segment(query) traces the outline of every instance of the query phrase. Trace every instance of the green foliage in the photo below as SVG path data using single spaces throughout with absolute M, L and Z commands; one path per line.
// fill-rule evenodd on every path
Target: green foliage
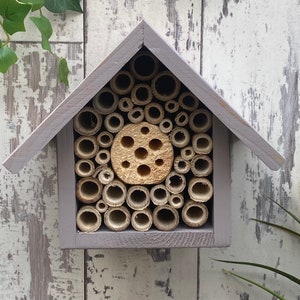
M 10 36 L 17 32 L 23 32 L 27 30 L 24 25 L 24 21 L 28 16 L 41 34 L 41 44 L 43 49 L 48 51 L 58 60 L 58 77 L 61 82 L 68 86 L 68 77 L 69 71 L 66 59 L 58 57 L 55 53 L 52 52 L 49 40 L 51 38 L 53 31 L 50 20 L 43 15 L 42 9 L 45 8 L 52 12 L 57 13 L 65 12 L 66 10 L 70 10 L 82 13 L 82 10 L 80 4 L 80 0 L 0 0 L 0 28 L 4 32 L 6 39 L 2 41 L 0 39 L 0 72 L 5 73 L 12 65 L 16 63 L 18 59 L 16 54 L 13 49 L 8 46 L 10 42 Z M 39 11 L 40 15 L 39 17 L 33 16 L 29 16 L 31 12 L 34 12 Z

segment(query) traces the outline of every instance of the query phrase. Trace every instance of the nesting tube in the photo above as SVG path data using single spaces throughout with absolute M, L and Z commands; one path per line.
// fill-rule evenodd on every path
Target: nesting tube
M 96 138 L 93 136 L 79 136 L 81 137 L 77 138 L 74 144 L 74 151 L 76 155 L 80 158 L 85 159 L 89 159 L 94 157 L 98 151 L 99 147 Z
M 177 112 L 179 108 L 179 106 L 178 102 L 177 102 L 174 100 L 168 100 L 165 104 L 165 111 L 171 114 L 173 114 Z
M 190 141 L 190 135 L 187 129 L 182 127 L 176 127 L 171 131 L 170 136 L 170 140 L 173 146 L 177 147 L 178 148 L 182 148 L 188 145 Z
M 121 207 L 109 207 L 107 211 L 104 214 L 104 222 L 108 229 L 115 231 L 122 231 L 127 229 L 130 224 L 131 219 L 131 215 L 128 209 L 124 206 L 119 206 Z
M 181 156 L 177 156 L 174 160 L 174 169 L 177 173 L 181 174 L 185 174 L 189 172 L 191 168 L 191 163 L 187 160 L 183 159 Z
M 173 171 L 172 171 L 167 177 L 165 181 L 165 185 L 167 189 L 170 193 L 176 194 L 180 193 L 185 189 L 186 185 L 186 179 L 184 175 L 182 174 L 178 174 L 177 172 Z
M 208 218 L 208 210 L 206 206 L 202 203 L 197 202 L 190 200 L 184 206 L 181 213 L 182 219 L 186 225 L 190 227 L 197 228 L 203 226 L 206 222 Z
M 88 136 L 93 135 L 99 131 L 102 125 L 102 119 L 101 115 L 97 113 L 95 109 L 91 107 L 84 107 L 74 118 L 73 122 L 74 130 L 78 133 L 82 135 Z
M 142 83 L 141 83 L 134 86 L 131 92 L 131 99 L 134 104 L 143 106 L 146 105 L 152 101 L 153 96 L 151 88 L 148 84 Z
M 124 119 L 120 113 L 114 112 L 110 114 L 109 114 L 105 117 L 104 124 L 105 128 L 110 132 L 112 133 L 116 133 L 120 131 L 124 126 Z
M 151 188 L 150 193 L 150 198 L 153 204 L 158 205 L 163 205 L 167 203 L 169 198 L 170 194 L 165 185 L 161 184 L 157 185 L 155 185 Z
M 184 204 L 184 196 L 181 194 L 171 194 L 168 201 L 170 206 L 171 206 L 176 209 L 180 209 Z
M 153 222 L 156 228 L 159 230 L 165 231 L 169 231 L 174 229 L 178 226 L 179 222 L 179 215 L 176 209 L 167 204 L 167 205 L 158 206 L 154 209 L 153 214 Z
M 149 230 L 151 228 L 153 221 L 152 214 L 150 210 L 148 209 L 143 209 L 145 210 L 135 211 L 134 211 L 131 217 L 131 222 L 132 226 L 135 230 L 144 232 Z
M 162 132 L 166 134 L 172 131 L 173 127 L 173 124 L 171 120 L 167 118 L 163 119 L 159 124 L 159 128 L 161 131 Z
M 96 163 L 100 165 L 107 164 L 110 160 L 110 151 L 106 149 L 102 149 L 98 151 L 95 157 L 95 159 Z
M 130 122 L 136 124 L 142 122 L 144 118 L 144 112 L 143 108 L 139 107 L 135 107 L 129 111 L 127 115 L 128 118 Z
M 115 92 L 116 94 L 123 95 L 128 94 L 132 89 L 134 85 L 134 79 L 133 75 L 129 72 L 125 70 L 120 70 L 110 81 L 110 86 L 114 93 Z
M 213 194 L 213 187 L 210 181 L 206 178 L 193 178 L 189 181 L 188 188 L 188 193 L 191 199 L 197 202 L 205 202 L 211 199 L 211 198 Z
M 188 111 L 192 112 L 197 109 L 199 105 L 199 101 L 198 98 L 194 97 L 196 96 L 190 92 L 184 92 L 179 96 L 179 100 L 178 101 L 180 106 L 184 109 Z
M 75 165 L 75 172 L 78 176 L 83 177 L 87 177 L 92 176 L 95 170 L 95 166 L 93 162 L 91 160 L 85 159 L 80 159 L 82 160 L 78 160 Z
M 76 185 L 76 193 L 77 199 L 84 203 L 89 204 L 94 203 L 100 199 L 102 190 L 102 185 L 98 180 L 98 179 L 91 177 L 84 177 L 79 180 Z
M 111 133 L 107 131 L 101 131 L 97 136 L 96 138 L 98 143 L 101 148 L 108 148 L 112 145 L 113 141 L 113 137 L 112 133 Z
M 160 123 L 164 118 L 164 111 L 163 107 L 159 104 L 155 102 L 151 102 L 153 103 L 150 103 L 146 106 L 144 111 L 145 113 L 145 117 L 146 121 L 150 123 L 155 125 Z
M 149 190 L 144 186 L 138 185 L 134 185 L 136 186 L 131 186 L 128 190 L 127 196 L 126 198 L 126 202 L 129 207 L 135 210 L 142 210 L 148 207 L 148 206 L 150 202 L 150 197 Z
M 187 112 L 183 111 L 179 112 L 175 117 L 175 121 L 176 125 L 182 127 L 187 125 L 189 121 L 189 118 Z
M 207 131 L 211 128 L 212 124 L 212 114 L 206 109 L 197 109 L 191 113 L 189 120 L 189 125 L 192 131 L 193 131 L 196 133 L 202 133 Z
M 114 174 L 113 170 L 109 167 L 107 167 L 100 171 L 98 175 L 98 179 L 101 183 L 105 185 L 108 184 L 114 180 Z
M 102 195 L 103 199 L 108 205 L 112 207 L 116 207 L 120 206 L 125 202 L 127 191 L 127 189 L 124 183 L 119 180 L 114 180 L 108 184 L 104 187 Z
M 119 110 L 123 112 L 129 112 L 134 106 L 134 105 L 130 98 L 126 97 L 124 97 L 120 99 L 118 105 Z
M 94 96 L 92 100 L 93 106 L 97 112 L 103 115 L 106 115 L 114 112 L 118 106 L 118 102 L 119 98 L 110 88 L 106 87 L 104 87 Z
M 152 79 L 156 74 L 158 71 L 159 67 L 159 63 L 156 57 L 149 52 L 147 51 L 140 51 L 131 59 L 130 64 L 130 69 L 135 78 L 139 80 L 144 81 Z
M 199 134 L 195 134 L 192 139 L 192 146 L 194 150 L 197 154 L 208 154 L 212 151 L 213 145 L 212 139 L 208 134 L 204 133 L 197 133 Z
M 102 220 L 101 216 L 97 209 L 95 207 L 88 205 L 81 207 L 77 213 L 76 218 L 76 223 L 79 230 L 83 232 L 94 232 L 98 230 L 100 228 Z
M 206 155 L 196 155 L 193 159 L 191 163 L 191 170 L 194 175 L 198 177 L 205 177 L 210 175 L 213 169 L 213 165 L 212 161 L 210 157 Z
M 175 98 L 179 94 L 181 85 L 180 81 L 169 71 L 163 71 L 159 73 L 152 79 L 151 86 L 153 94 L 157 99 L 163 101 L 167 101 Z
M 195 152 L 192 146 L 189 146 L 182 148 L 180 152 L 181 157 L 184 159 L 189 161 L 192 160 L 195 155 Z
M 100 213 L 105 213 L 108 208 L 108 206 L 103 199 L 101 199 L 97 201 L 95 207 Z

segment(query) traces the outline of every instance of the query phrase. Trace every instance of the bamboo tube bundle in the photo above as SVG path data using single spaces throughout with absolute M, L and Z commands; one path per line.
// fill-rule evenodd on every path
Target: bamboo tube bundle
M 129 93 L 132 89 L 134 85 L 134 79 L 133 75 L 129 72 L 124 70 L 120 70 L 110 81 L 110 86 L 113 92 L 114 92 L 119 95 L 125 95 Z
M 165 104 L 164 109 L 165 107 L 165 111 L 171 114 L 173 114 L 177 112 L 179 108 L 179 103 L 174 100 L 168 100 Z
M 96 138 L 99 146 L 102 148 L 107 148 L 111 147 L 111 146 L 113 142 L 113 137 L 112 133 L 111 133 L 107 131 L 101 131 L 97 136 Z
M 135 124 L 138 123 L 142 122 L 144 119 L 144 112 L 143 108 L 139 107 L 135 107 L 129 111 L 127 115 L 128 118 L 130 122 Z
M 163 231 L 169 231 L 173 230 L 178 226 L 179 222 L 179 215 L 176 209 L 167 204 L 165 205 L 158 206 L 154 209 L 153 214 L 153 222 L 156 228 Z
M 191 163 L 187 160 L 183 159 L 181 156 L 177 156 L 174 160 L 174 168 L 175 172 L 179 173 L 180 174 L 186 174 L 190 171 L 191 167 Z
M 104 87 L 96 94 L 92 100 L 92 102 L 93 106 L 98 113 L 102 115 L 106 115 L 112 113 L 117 109 L 119 97 L 109 88 L 108 87 Z
M 134 104 L 143 106 L 149 104 L 152 100 L 153 96 L 151 88 L 148 84 L 144 83 L 141 83 L 134 86 L 131 92 L 131 99 Z
M 176 148 L 181 148 L 185 147 L 189 144 L 190 140 L 190 135 L 187 129 L 182 127 L 176 127 L 171 131 L 170 136 L 170 140 L 173 146 L 178 147 Z
M 205 202 L 211 199 L 213 194 L 213 187 L 210 181 L 206 178 L 193 178 L 189 181 L 188 186 L 188 193 L 191 199 L 197 202 Z
M 202 203 L 197 202 L 190 200 L 183 206 L 182 213 L 181 212 L 182 219 L 187 226 L 197 228 L 203 226 L 206 222 L 208 218 L 208 210 L 206 206 Z
M 95 207 L 100 213 L 105 213 L 107 211 L 108 207 L 108 206 L 103 199 L 101 199 L 97 201 Z
M 143 210 L 147 208 L 149 206 L 150 202 L 150 196 L 149 191 L 145 186 L 137 185 L 136 185 L 129 187 L 126 198 L 126 202 L 129 207 L 134 210 Z
M 82 159 L 89 159 L 94 157 L 98 151 L 99 147 L 96 138 L 93 136 L 79 136 L 81 137 L 77 138 L 74 144 L 74 151 L 77 156 Z
M 197 133 L 199 134 L 195 134 L 192 139 L 192 146 L 194 150 L 197 154 L 208 154 L 212 151 L 213 145 L 212 139 L 208 134 L 204 133 Z
M 181 194 L 171 194 L 168 201 L 170 206 L 176 209 L 179 209 L 183 207 L 184 203 L 184 196 Z
M 163 101 L 167 101 L 173 99 L 177 97 L 180 91 L 181 84 L 179 80 L 169 71 L 163 71 L 159 73 L 152 79 L 152 81 L 151 86 L 153 94 L 156 98 L 157 99 Z
M 122 231 L 127 229 L 130 224 L 131 219 L 131 215 L 129 210 L 124 206 L 119 206 L 121 207 L 109 207 L 107 211 L 104 214 L 104 222 L 107 227 L 111 230 L 116 231 Z
M 131 222 L 132 226 L 135 230 L 144 232 L 149 230 L 151 228 L 153 221 L 152 214 L 150 210 L 148 209 L 143 209 L 145 210 L 134 211 L 131 217 Z
M 189 125 L 192 131 L 193 131 L 196 133 L 200 133 L 208 131 L 211 128 L 212 124 L 212 116 L 210 112 L 206 109 L 197 109 L 191 113 L 189 120 Z
M 94 232 L 98 230 L 100 228 L 102 221 L 101 215 L 95 207 L 88 205 L 84 206 L 82 206 L 77 213 L 76 218 L 76 223 L 79 230 L 83 232 Z
M 189 122 L 189 118 L 187 112 L 183 111 L 182 111 L 178 113 L 175 118 L 175 122 L 177 126 L 182 127 L 186 126 Z
M 176 194 L 183 192 L 186 186 L 186 179 L 184 175 L 182 174 L 178 174 L 177 172 L 173 171 L 171 172 L 170 172 L 165 181 L 165 185 L 167 190 L 171 193 Z
M 109 206 L 114 207 L 119 207 L 124 203 L 126 199 L 127 189 L 125 185 L 122 181 L 116 179 L 111 182 L 104 187 L 102 194 L 103 199 Z
M 160 104 L 153 102 L 154 103 L 149 103 L 145 108 L 144 112 L 146 121 L 150 123 L 151 124 L 157 125 L 158 124 L 164 119 L 164 110 L 162 106 Z
M 132 108 L 133 110 L 134 105 L 131 99 L 127 97 L 124 97 L 119 100 L 118 107 L 121 112 L 129 112 Z
M 88 177 L 92 176 L 95 170 L 95 166 L 93 162 L 91 160 L 85 159 L 80 159 L 82 160 L 78 160 L 75 165 L 75 172 L 78 176 L 83 177 Z
M 124 119 L 120 113 L 114 112 L 107 115 L 104 121 L 104 125 L 107 130 L 112 133 L 116 133 L 120 131 L 124 126 Z
M 162 120 L 159 124 L 159 128 L 161 131 L 162 132 L 166 134 L 172 131 L 173 127 L 173 123 L 172 122 L 169 118 L 166 118 Z
M 106 185 L 110 183 L 114 180 L 114 174 L 113 170 L 109 167 L 107 167 L 105 168 L 99 172 L 98 176 L 98 180 L 104 185 Z
M 205 177 L 209 176 L 212 172 L 213 169 L 213 165 L 212 161 L 210 157 L 206 155 L 196 155 L 193 159 L 191 163 L 191 170 L 194 175 L 198 177 Z
M 192 146 L 188 146 L 181 149 L 180 154 L 182 158 L 188 161 L 192 160 L 195 155 L 195 152 Z
M 157 205 L 158 206 L 163 205 L 167 203 L 170 196 L 170 194 L 165 185 L 161 184 L 157 185 L 155 185 L 151 188 L 150 193 L 150 198 L 153 204 Z
M 74 117 L 73 124 L 74 130 L 78 133 L 82 135 L 88 136 L 93 135 L 99 131 L 102 125 L 102 117 L 101 115 L 97 113 L 95 109 L 91 107 L 85 107 Z
M 190 92 L 184 92 L 179 96 L 179 100 L 178 101 L 180 106 L 184 109 L 191 112 L 195 111 L 198 107 L 199 106 L 199 102 L 198 98 L 197 98 Z
M 76 193 L 77 199 L 84 203 L 89 204 L 94 203 L 100 199 L 102 190 L 102 185 L 96 178 L 90 177 L 84 177 L 79 180 L 76 185 Z
M 104 164 L 106 165 L 110 160 L 110 151 L 106 149 L 102 149 L 98 151 L 95 157 L 95 159 L 96 163 L 100 165 L 104 165 Z

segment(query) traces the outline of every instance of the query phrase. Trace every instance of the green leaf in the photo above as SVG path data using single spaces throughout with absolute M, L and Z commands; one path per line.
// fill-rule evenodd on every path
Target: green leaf
M 31 11 L 35 11 L 43 7 L 44 5 L 44 0 L 17 0 L 19 3 L 31 5 Z
M 10 66 L 17 62 L 18 59 L 16 54 L 10 47 L 6 46 L 0 48 L 0 72 L 2 73 L 6 73 Z
M 59 61 L 58 69 L 59 77 L 60 82 L 64 83 L 67 86 L 69 86 L 68 77 L 69 71 L 66 59 L 62 58 Z
M 19 31 L 25 31 L 24 20 L 31 8 L 31 6 L 26 4 L 22 4 L 18 2 L 15 0 L 3 0 L 3 4 L 1 3 L 0 13 L 3 18 L 3 27 L 6 32 L 11 35 Z
M 275 292 L 260 284 L 256 282 L 246 278 L 233 272 L 225 270 L 222 270 L 227 274 L 229 274 L 243 280 L 260 288 L 267 292 L 273 296 L 280 300 L 285 300 L 285 298 Z
M 80 4 L 80 0 L 45 0 L 45 7 L 50 11 L 54 13 L 60 13 L 65 11 L 68 10 L 74 11 L 82 13 L 83 12 L 81 7 Z
M 50 22 L 46 17 L 42 15 L 41 17 L 30 17 L 31 20 L 39 30 L 41 34 L 42 38 L 42 48 L 45 50 L 51 51 L 51 47 L 49 42 L 49 38 L 50 38 L 53 32 L 53 30 Z

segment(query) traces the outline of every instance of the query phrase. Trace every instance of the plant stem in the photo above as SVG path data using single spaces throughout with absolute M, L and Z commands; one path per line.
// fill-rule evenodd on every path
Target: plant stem
M 9 44 L 10 40 L 10 36 L 8 34 L 5 30 L 3 26 L 2 19 L 0 22 L 0 26 L 5 34 L 6 38 L 6 40 L 2 46 L 3 47 Z

